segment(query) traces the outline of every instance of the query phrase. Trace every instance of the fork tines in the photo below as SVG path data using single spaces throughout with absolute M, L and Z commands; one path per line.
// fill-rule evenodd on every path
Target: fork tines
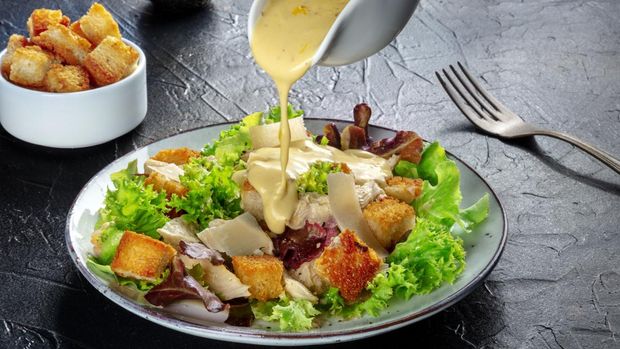
M 484 90 L 461 63 L 457 61 L 457 64 L 460 69 L 456 69 L 453 65 L 449 65 L 449 70 L 444 69 L 440 72 L 435 72 L 438 79 L 446 92 L 462 113 L 473 123 L 477 126 L 483 129 L 488 129 L 492 121 L 507 121 L 506 115 L 501 114 L 508 110 L 501 103 Z

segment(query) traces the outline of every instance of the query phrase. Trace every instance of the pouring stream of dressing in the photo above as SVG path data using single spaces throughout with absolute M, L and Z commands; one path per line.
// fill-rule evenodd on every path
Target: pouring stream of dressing
M 294 182 L 288 176 L 286 170 L 289 158 L 290 130 L 288 119 L 288 96 L 291 86 L 306 73 L 312 65 L 312 58 L 339 14 L 346 5 L 349 0 L 270 0 L 263 9 L 254 29 L 251 45 L 252 52 L 258 64 L 270 75 L 278 90 L 281 114 L 281 119 L 279 135 L 280 141 L 280 182 L 275 195 L 270 189 L 274 180 L 273 173 L 261 172 L 249 173 L 248 179 L 261 196 L 264 204 L 265 220 L 271 231 L 278 234 L 284 232 L 286 220 L 293 214 L 298 201 L 297 189 Z

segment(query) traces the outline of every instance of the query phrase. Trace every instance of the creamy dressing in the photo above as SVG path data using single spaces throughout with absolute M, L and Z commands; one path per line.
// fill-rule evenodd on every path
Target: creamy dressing
M 257 62 L 273 79 L 278 90 L 281 109 L 279 169 L 268 167 L 263 171 L 250 171 L 248 178 L 263 199 L 265 220 L 271 231 L 275 233 L 284 233 L 286 220 L 294 213 L 298 198 L 294 181 L 287 177 L 287 167 L 289 159 L 290 133 L 287 111 L 289 91 L 293 84 L 303 76 L 312 65 L 312 58 L 338 15 L 349 0 L 271 0 L 265 5 L 254 29 L 251 45 L 253 54 Z
M 363 184 L 370 181 L 374 181 L 381 186 L 385 186 L 385 181 L 392 176 L 392 168 L 388 160 L 367 152 L 359 150 L 342 150 L 329 146 L 321 146 L 309 140 L 292 142 L 289 152 L 290 156 L 287 168 L 287 177 L 293 181 L 309 169 L 311 164 L 318 161 L 341 163 L 346 163 L 354 177 L 357 184 Z M 248 181 L 256 188 L 254 183 L 258 182 L 255 178 L 258 173 L 269 172 L 280 175 L 279 156 L 279 148 L 260 148 L 250 153 L 248 160 Z M 274 186 L 273 176 L 270 187 Z

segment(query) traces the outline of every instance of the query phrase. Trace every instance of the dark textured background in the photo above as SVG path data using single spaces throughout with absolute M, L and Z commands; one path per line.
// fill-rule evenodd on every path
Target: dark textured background
M 349 117 L 353 105 L 364 100 L 374 108 L 374 124 L 415 130 L 428 139 L 436 139 L 480 172 L 498 193 L 507 211 L 510 226 L 508 243 L 502 259 L 485 284 L 455 306 L 431 318 L 397 331 L 340 347 L 380 346 L 388 340 L 402 339 L 418 347 L 457 348 L 620 348 L 620 176 L 568 144 L 545 138 L 509 144 L 476 133 L 448 99 L 435 80 L 433 72 L 460 59 L 488 84 L 495 95 L 528 121 L 567 131 L 620 156 L 620 1 L 472 0 L 422 1 L 410 24 L 390 46 L 366 61 L 345 67 L 313 69 L 294 89 L 291 102 L 305 109 L 309 116 Z M 103 1 L 117 18 L 126 37 L 140 44 L 148 58 L 149 110 L 146 120 L 133 132 L 99 147 L 70 151 L 44 149 L 22 143 L 0 130 L 0 347 L 14 348 L 65 347 L 181 347 L 228 348 L 236 345 L 191 337 L 160 327 L 127 312 L 103 297 L 79 276 L 68 255 L 64 240 L 65 217 L 72 200 L 90 177 L 115 158 L 145 144 L 182 130 L 240 118 L 275 102 L 275 92 L 268 78 L 256 68 L 247 46 L 246 23 L 250 1 L 213 0 L 208 8 L 176 19 L 160 15 L 147 0 Z M 32 9 L 39 7 L 59 7 L 73 19 L 86 12 L 91 0 L 40 1 L 0 0 L 0 44 L 12 33 L 25 33 L 25 22 Z

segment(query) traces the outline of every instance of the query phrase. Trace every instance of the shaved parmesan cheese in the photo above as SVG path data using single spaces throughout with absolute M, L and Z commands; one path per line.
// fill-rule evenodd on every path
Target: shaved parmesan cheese
M 230 256 L 243 256 L 259 254 L 273 254 L 273 244 L 269 236 L 265 233 L 252 215 L 247 212 L 239 216 L 220 225 L 207 228 L 198 234 L 198 238 L 209 247 L 218 251 L 223 252 Z
M 180 178 L 184 173 L 183 169 L 179 166 L 173 163 L 169 163 L 151 159 L 147 159 L 144 165 L 145 174 L 149 175 L 150 173 L 155 172 L 163 176 L 168 180 L 180 183 Z
M 371 231 L 364 217 L 359 203 L 354 180 L 352 176 L 344 173 L 330 173 L 327 178 L 328 186 L 328 194 L 331 210 L 340 230 L 343 231 L 347 229 L 354 231 L 361 240 L 378 254 L 381 258 L 385 258 L 388 253 L 377 240 Z
M 181 217 L 177 217 L 167 222 L 162 228 L 156 230 L 162 237 L 165 242 L 177 248 L 178 248 L 179 242 L 182 240 L 189 243 L 192 242 L 200 242 L 196 235 L 197 231 L 196 227 L 192 224 L 187 222 Z
M 286 292 L 294 299 L 301 299 L 308 300 L 313 303 L 316 303 L 318 300 L 318 298 L 300 282 L 296 280 L 291 277 L 286 273 L 284 273 L 284 287 Z
M 249 131 L 253 148 L 257 149 L 265 147 L 276 147 L 280 145 L 279 136 L 280 122 L 263 125 L 252 126 Z M 302 117 L 298 117 L 289 120 L 291 142 L 308 139 L 307 131 Z
M 226 223 L 228 221 L 224 219 L 214 219 L 209 223 L 208 227 L 210 228 L 214 228 L 222 225 Z

